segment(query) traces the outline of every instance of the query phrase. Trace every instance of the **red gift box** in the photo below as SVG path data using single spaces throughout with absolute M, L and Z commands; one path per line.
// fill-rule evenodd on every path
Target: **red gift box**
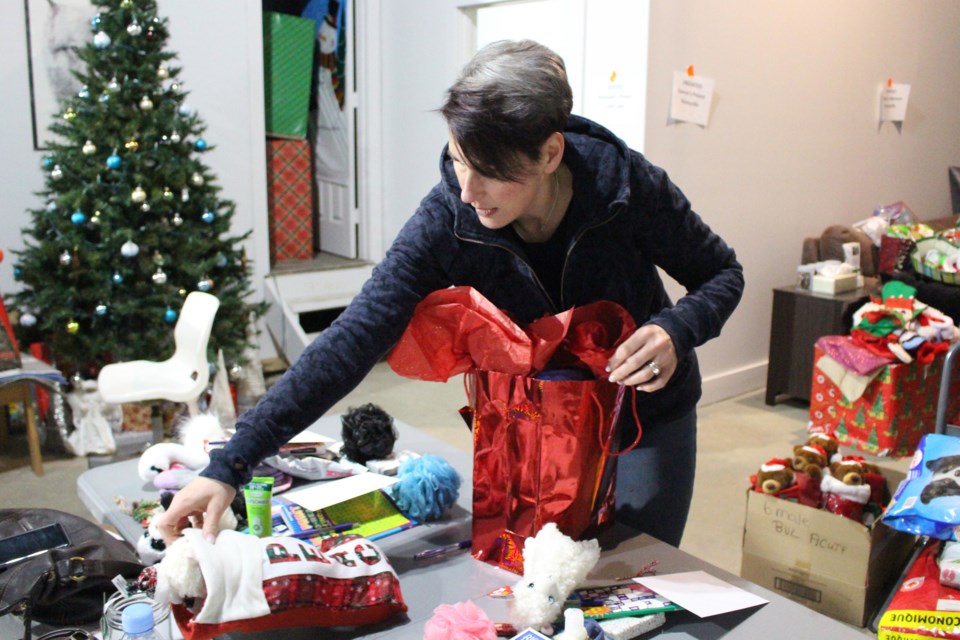
M 922 436 L 934 431 L 944 357 L 941 352 L 929 365 L 897 363 L 885 366 L 870 383 L 860 398 L 852 401 L 845 397 L 837 385 L 816 366 L 825 353 L 815 346 L 813 377 L 811 391 L 809 433 L 833 433 L 841 444 L 877 456 L 905 457 L 913 454 Z M 951 397 L 955 398 L 960 390 L 960 379 L 951 382 Z M 947 416 L 956 415 L 956 407 L 949 407 Z
M 306 140 L 267 139 L 267 148 L 269 231 L 271 263 L 293 260 L 308 260 L 314 257 L 314 213 L 310 145 Z
M 905 266 L 909 265 L 910 257 L 912 251 L 917 243 L 912 239 L 889 236 L 883 236 L 881 239 L 877 271 L 880 273 L 891 275 L 897 271 L 902 271 Z

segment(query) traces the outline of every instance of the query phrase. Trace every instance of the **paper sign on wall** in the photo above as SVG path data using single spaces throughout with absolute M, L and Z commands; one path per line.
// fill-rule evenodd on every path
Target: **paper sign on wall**
M 670 113 L 671 120 L 690 122 L 707 127 L 715 84 L 713 79 L 681 72 L 675 72 L 674 77 Z
M 901 122 L 904 120 L 911 88 L 910 84 L 900 84 L 887 82 L 884 87 L 881 93 L 880 118 L 881 123 L 886 121 Z

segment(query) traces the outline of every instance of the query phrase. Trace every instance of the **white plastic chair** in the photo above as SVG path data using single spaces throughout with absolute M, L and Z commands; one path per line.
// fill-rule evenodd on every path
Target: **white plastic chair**
M 198 399 L 209 382 L 209 366 L 207 360 L 207 348 L 215 316 L 220 303 L 216 296 L 195 290 L 186 297 L 174 330 L 175 352 L 170 358 L 164 361 L 137 360 L 106 365 L 102 368 L 97 380 L 99 392 L 106 402 L 117 404 L 131 402 L 162 400 L 186 403 L 191 416 L 198 414 Z

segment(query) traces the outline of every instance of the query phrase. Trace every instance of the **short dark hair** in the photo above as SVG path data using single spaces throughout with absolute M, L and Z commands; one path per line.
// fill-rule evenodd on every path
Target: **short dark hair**
M 572 93 L 562 58 L 547 47 L 530 40 L 494 42 L 482 48 L 464 68 L 456 82 L 447 90 L 445 103 L 440 110 L 454 139 L 468 164 L 483 176 L 515 182 L 523 177 L 524 160 L 538 160 L 542 145 L 550 135 L 565 129 L 572 107 Z

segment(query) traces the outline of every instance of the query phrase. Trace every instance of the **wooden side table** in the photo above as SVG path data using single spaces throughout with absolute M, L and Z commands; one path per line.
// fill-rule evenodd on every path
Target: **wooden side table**
M 28 447 L 32 469 L 37 476 L 43 475 L 42 459 L 39 434 L 32 398 L 32 387 L 38 384 L 45 385 L 58 393 L 60 384 L 65 384 L 66 380 L 58 370 L 29 355 L 23 354 L 21 368 L 9 370 L 0 371 L 0 403 L 22 402 L 24 406 L 27 434 Z M 7 423 L 4 419 L 0 424 L 0 446 L 5 446 L 7 437 Z
M 814 345 L 819 337 L 827 335 L 844 335 L 850 332 L 852 314 L 869 299 L 872 288 L 863 288 L 831 296 L 799 289 L 792 285 L 774 288 L 773 293 L 772 319 L 765 401 L 769 405 L 774 405 L 780 395 L 785 394 L 809 403 L 813 369 Z

